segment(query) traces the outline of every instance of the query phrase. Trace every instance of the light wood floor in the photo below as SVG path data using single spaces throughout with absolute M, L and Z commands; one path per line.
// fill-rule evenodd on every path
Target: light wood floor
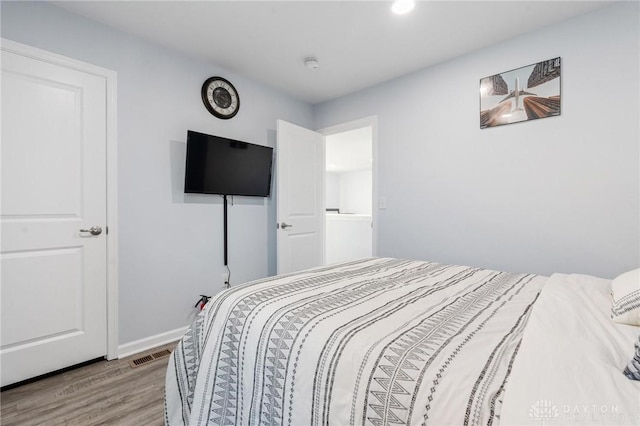
M 0 425 L 77 425 L 81 426 L 100 425 L 128 425 L 143 426 L 164 424 L 164 413 L 163 408 L 165 372 L 169 357 L 164 357 L 134 368 L 130 366 L 128 359 L 142 357 L 146 352 L 132 357 L 113 361 L 102 361 L 11 389 L 5 391 L 0 394 L 1 404 Z M 165 348 L 173 350 L 175 343 L 159 347 L 149 352 L 156 352 Z

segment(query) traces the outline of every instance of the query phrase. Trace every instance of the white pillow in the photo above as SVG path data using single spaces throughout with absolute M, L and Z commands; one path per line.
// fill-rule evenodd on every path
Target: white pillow
M 612 281 L 612 290 L 611 294 L 613 303 L 612 308 L 612 320 L 618 323 L 640 326 L 640 269 L 636 269 L 622 274 Z

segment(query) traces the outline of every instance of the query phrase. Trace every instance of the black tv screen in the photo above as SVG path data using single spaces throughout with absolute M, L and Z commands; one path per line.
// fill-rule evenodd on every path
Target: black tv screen
M 192 131 L 188 131 L 187 140 L 185 182 L 185 193 L 195 193 L 268 197 L 270 193 L 273 148 Z

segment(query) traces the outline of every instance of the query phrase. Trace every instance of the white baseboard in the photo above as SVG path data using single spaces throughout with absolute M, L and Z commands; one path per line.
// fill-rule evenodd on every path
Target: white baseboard
M 146 351 L 153 348 L 179 340 L 184 335 L 188 328 L 187 326 L 162 333 L 118 346 L 118 358 L 123 358 Z

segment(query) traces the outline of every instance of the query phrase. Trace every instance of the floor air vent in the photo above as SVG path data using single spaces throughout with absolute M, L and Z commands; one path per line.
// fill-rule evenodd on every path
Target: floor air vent
M 153 361 L 170 355 L 171 351 L 169 349 L 165 349 L 160 351 L 149 354 L 130 360 L 129 363 L 132 368 L 135 368 Z

